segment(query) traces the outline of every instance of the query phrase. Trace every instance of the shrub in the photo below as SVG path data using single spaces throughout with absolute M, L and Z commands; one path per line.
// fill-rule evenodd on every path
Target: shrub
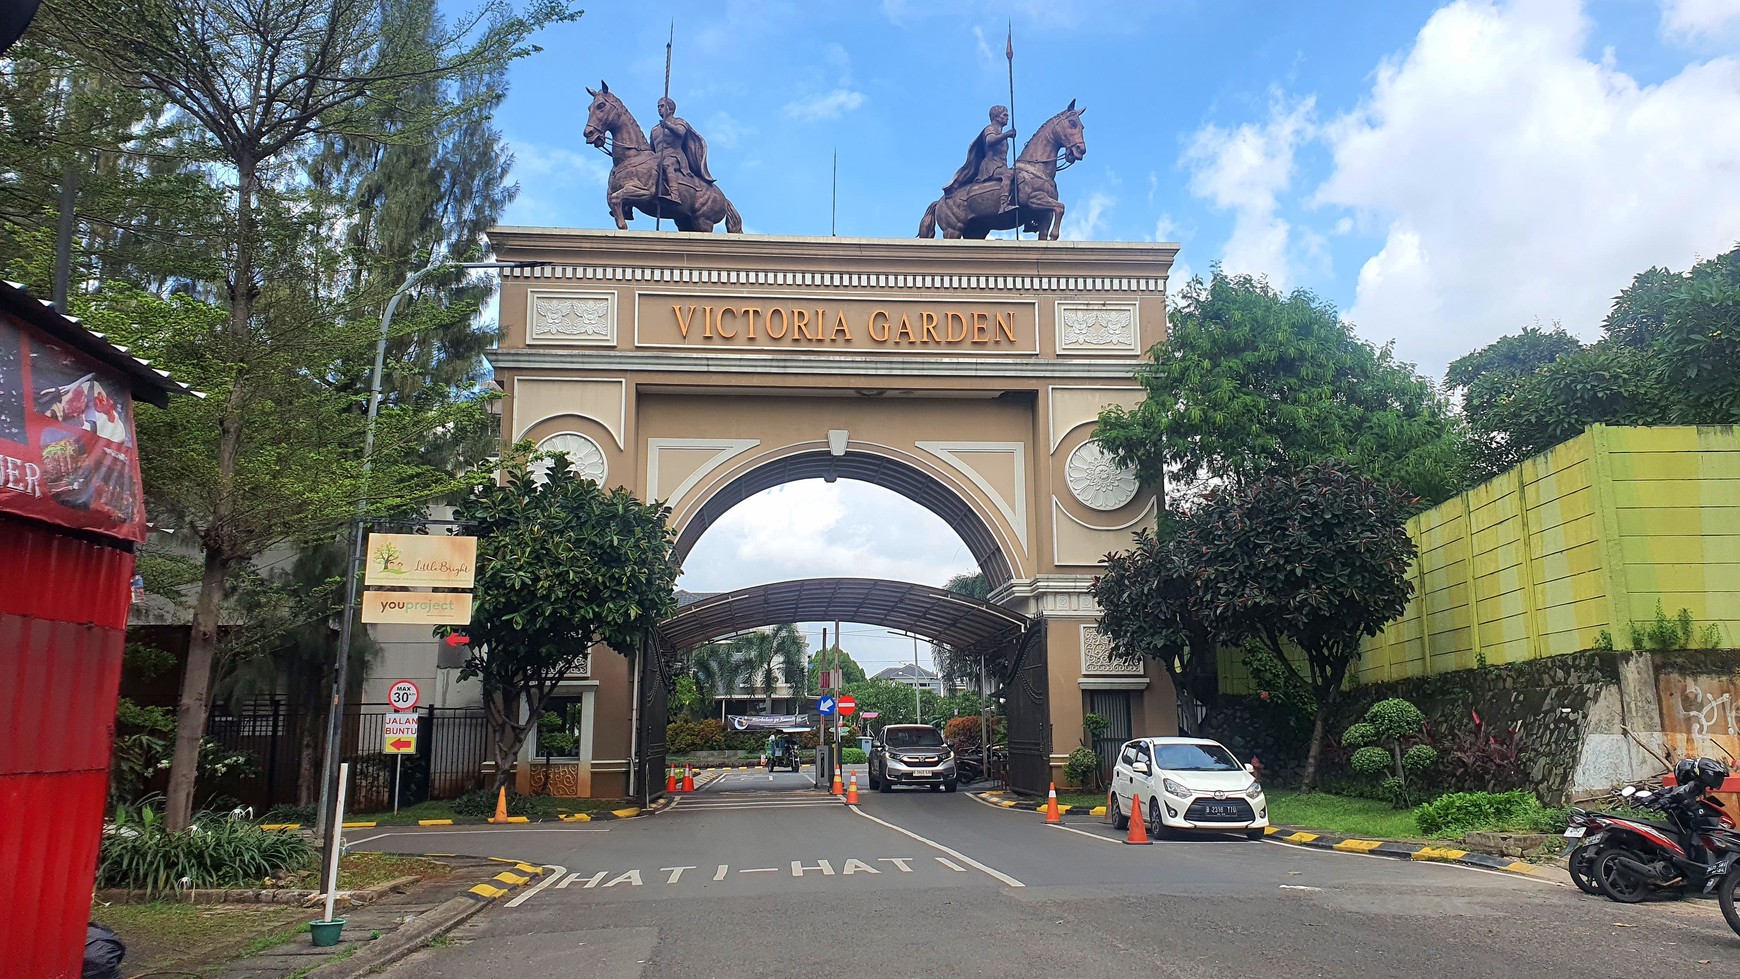
M 1409 803 L 1408 776 L 1421 774 L 1436 761 L 1437 754 L 1433 748 L 1420 742 L 1426 731 L 1424 714 L 1405 699 L 1391 698 L 1376 703 L 1367 710 L 1362 720 L 1350 726 L 1341 739 L 1343 746 L 1357 749 L 1349 760 L 1349 768 L 1357 774 L 1371 778 L 1383 776 L 1381 784 L 1384 793 L 1399 809 Z
M 1476 831 L 1556 832 L 1565 826 L 1565 811 L 1542 807 L 1530 792 L 1518 790 L 1503 793 L 1481 792 L 1461 792 L 1448 794 L 1421 806 L 1415 812 L 1415 822 L 1423 834 L 1430 836 L 1457 836 Z
M 311 825 L 317 821 L 316 806 L 301 806 L 282 804 L 270 808 L 257 821 L 264 824 L 298 824 Z
M 1075 785 L 1092 791 L 1100 781 L 1101 760 L 1097 753 L 1086 747 L 1077 747 L 1068 755 L 1064 768 L 1064 777 Z
M 481 789 L 462 796 L 453 802 L 452 809 L 456 816 L 467 818 L 492 818 L 496 813 L 497 793 L 488 789 Z M 538 804 L 531 799 L 509 791 L 506 796 L 507 804 L 507 811 L 510 816 L 533 816 L 538 814 Z
M 255 887 L 312 866 L 316 855 L 311 843 L 296 833 L 263 830 L 257 825 L 206 812 L 195 818 L 193 829 L 179 833 L 168 832 L 156 811 L 149 808 L 117 810 L 113 825 L 105 830 L 100 846 L 97 887 L 141 889 L 154 896 L 179 888 Z
M 1633 649 L 1659 651 L 1719 648 L 1724 640 L 1720 624 L 1712 623 L 1701 631 L 1696 628 L 1694 617 L 1689 609 L 1683 607 L 1670 619 L 1658 599 L 1653 620 L 1647 622 L 1631 621 L 1629 628 Z
M 842 754 L 843 763 L 849 765 L 863 764 L 867 763 L 867 756 L 865 752 L 859 748 L 853 747 L 846 747 Z
M 977 754 L 981 747 L 980 732 L 981 718 L 978 714 L 949 719 L 944 728 L 944 740 L 959 754 Z M 1002 740 L 1005 720 L 1002 716 L 990 717 L 987 723 L 991 744 L 998 744 Z
M 1514 724 L 1499 734 L 1475 711 L 1470 711 L 1472 725 L 1440 732 L 1430 724 L 1425 725 L 1424 743 L 1434 748 L 1443 764 L 1439 766 L 1443 786 L 1454 791 L 1499 792 L 1528 788 L 1533 784 L 1529 771 L 1530 751 L 1520 725 Z

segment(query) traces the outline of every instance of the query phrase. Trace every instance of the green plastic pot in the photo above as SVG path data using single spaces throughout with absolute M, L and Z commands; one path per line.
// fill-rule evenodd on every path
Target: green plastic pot
M 310 928 L 313 947 L 330 947 L 336 945 L 339 941 L 342 930 L 345 924 L 345 918 L 339 918 L 329 921 L 310 921 Z

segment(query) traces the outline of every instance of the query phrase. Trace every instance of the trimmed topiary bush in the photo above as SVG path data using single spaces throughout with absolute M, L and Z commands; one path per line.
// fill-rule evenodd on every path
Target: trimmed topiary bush
M 1342 736 L 1342 746 L 1356 749 L 1348 761 L 1350 769 L 1356 774 L 1370 778 L 1381 778 L 1381 788 L 1398 808 L 1405 808 L 1410 802 L 1408 775 L 1421 775 L 1434 764 L 1437 758 L 1435 750 L 1419 741 L 1424 733 L 1425 717 L 1417 707 L 1404 699 L 1392 698 L 1375 703 L 1367 710 L 1362 720 L 1350 726 Z

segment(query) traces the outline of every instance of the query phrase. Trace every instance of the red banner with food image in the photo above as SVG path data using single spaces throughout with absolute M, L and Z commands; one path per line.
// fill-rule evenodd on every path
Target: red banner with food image
M 74 528 L 142 542 L 146 534 L 131 395 L 126 381 L 85 357 L 49 341 L 28 325 L 0 315 L 0 510 Z

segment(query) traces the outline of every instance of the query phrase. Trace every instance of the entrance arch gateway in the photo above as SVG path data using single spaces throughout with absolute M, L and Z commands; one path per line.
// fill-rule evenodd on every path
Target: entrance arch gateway
M 566 450 L 581 472 L 670 505 L 681 557 L 730 507 L 761 490 L 802 478 L 855 479 L 882 485 L 926 507 L 955 528 L 992 586 L 991 601 L 1032 622 L 1044 669 L 1018 678 L 1035 704 L 1025 740 L 1036 757 L 1025 781 L 1059 780 L 1066 753 L 1078 743 L 1090 691 L 1145 732 L 1170 733 L 1177 726 L 1174 693 L 1163 669 L 1112 657 L 1088 589 L 1106 554 L 1158 515 L 1158 491 L 1112 463 L 1091 435 L 1105 405 L 1136 406 L 1143 394 L 1130 375 L 1144 351 L 1163 336 L 1167 276 L 1178 247 L 1171 244 L 773 237 L 503 227 L 490 232 L 500 260 L 548 262 L 543 267 L 503 272 L 500 346 L 489 354 L 504 392 L 503 437 Z M 630 756 L 646 754 L 631 732 L 635 713 L 627 662 L 609 655 L 593 657 L 595 754 L 620 765 L 593 765 L 590 793 L 627 795 Z

